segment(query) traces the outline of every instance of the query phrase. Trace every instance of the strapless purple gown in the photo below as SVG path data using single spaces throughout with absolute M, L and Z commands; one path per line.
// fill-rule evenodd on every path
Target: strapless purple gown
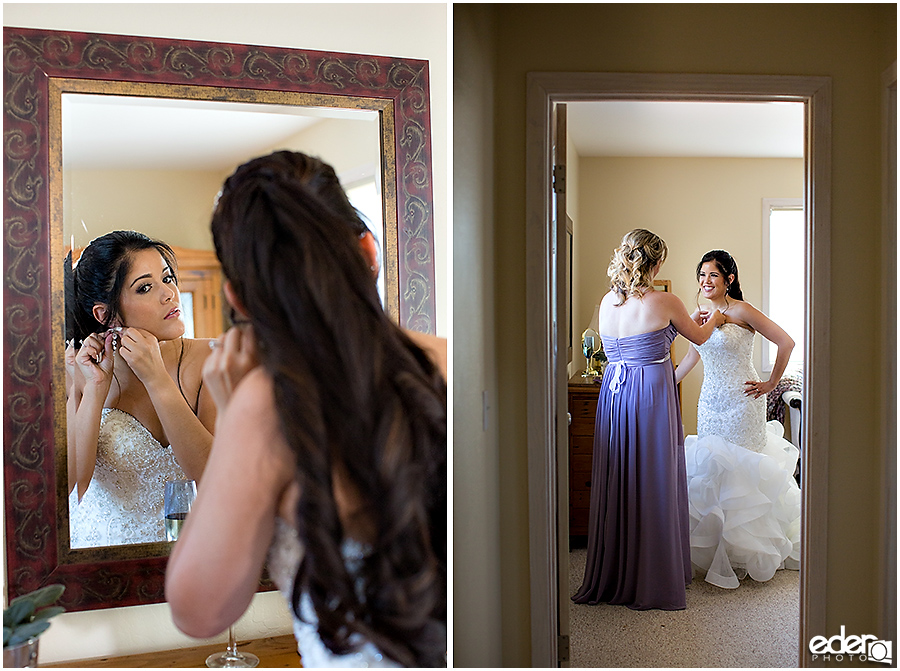
M 677 610 L 686 608 L 686 585 L 691 582 L 690 533 L 682 421 L 669 351 L 677 332 L 671 324 L 661 330 L 617 339 L 601 336 L 609 363 L 602 380 L 596 418 L 586 571 L 582 587 L 572 598 L 576 603 L 595 604 L 601 602 L 624 605 L 637 610 L 652 609 Z

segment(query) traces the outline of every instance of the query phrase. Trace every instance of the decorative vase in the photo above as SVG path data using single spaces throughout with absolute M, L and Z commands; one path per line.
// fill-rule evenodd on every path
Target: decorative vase
M 4 668 L 33 668 L 38 666 L 38 650 L 39 638 L 32 638 L 17 645 L 3 648 L 3 664 Z

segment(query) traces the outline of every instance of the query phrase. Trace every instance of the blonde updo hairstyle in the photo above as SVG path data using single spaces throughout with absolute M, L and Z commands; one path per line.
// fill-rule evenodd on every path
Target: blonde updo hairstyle
M 607 271 L 610 281 L 610 289 L 617 294 L 619 300 L 616 305 L 621 305 L 631 296 L 641 297 L 645 289 L 652 288 L 653 284 L 652 269 L 667 257 L 667 245 L 660 237 L 645 229 L 634 229 L 624 236 L 620 246 L 615 250 Z

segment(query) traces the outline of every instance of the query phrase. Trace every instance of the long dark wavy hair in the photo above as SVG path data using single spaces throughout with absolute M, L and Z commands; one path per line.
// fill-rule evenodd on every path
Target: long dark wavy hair
M 721 250 L 713 250 L 704 254 L 697 266 L 696 271 L 696 278 L 698 283 L 703 264 L 709 262 L 714 262 L 719 270 L 722 274 L 726 285 L 726 296 L 739 300 L 743 300 L 743 294 L 740 286 L 738 270 L 736 263 L 733 258 L 727 251 Z M 698 289 L 697 299 L 699 304 L 700 289 Z M 730 275 L 734 276 L 732 280 L 728 280 Z
M 426 355 L 386 315 L 380 303 L 374 277 L 361 252 L 358 239 L 367 230 L 341 188 L 332 167 L 302 153 L 282 151 L 244 163 L 226 180 L 211 222 L 217 254 L 239 300 L 246 307 L 259 344 L 261 362 L 272 378 L 281 430 L 294 455 L 301 497 L 296 510 L 298 530 L 306 549 L 294 583 L 292 608 L 299 615 L 300 594 L 306 591 L 312 599 L 322 640 L 334 654 L 352 651 L 351 634 L 360 633 L 393 660 L 408 666 L 443 666 L 446 662 L 446 448 L 446 385 L 441 374 Z M 345 536 L 335 499 L 332 476 L 337 469 L 350 481 L 362 503 L 362 515 L 375 531 L 372 546 L 357 574 L 350 574 L 340 551 Z

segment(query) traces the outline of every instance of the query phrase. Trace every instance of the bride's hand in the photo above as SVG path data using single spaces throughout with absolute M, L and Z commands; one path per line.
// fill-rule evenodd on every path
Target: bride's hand
M 74 340 L 66 342 L 65 359 L 66 385 L 66 394 L 68 399 L 74 391 L 75 387 L 76 353 L 74 345 Z
M 84 341 L 74 357 L 74 362 L 84 379 L 85 384 L 98 389 L 105 394 L 111 383 L 113 374 L 114 358 L 112 348 L 112 338 L 109 332 L 98 334 L 90 334 Z M 76 370 L 73 366 L 73 381 L 76 375 Z
M 749 396 L 753 396 L 753 398 L 758 398 L 767 394 L 775 388 L 776 384 L 770 381 L 746 381 L 745 386 L 744 393 Z
M 223 412 L 237 384 L 254 368 L 259 365 L 255 335 L 251 326 L 246 325 L 233 327 L 218 339 L 210 342 L 213 351 L 206 359 L 203 368 L 203 379 L 216 405 L 219 415 Z
M 159 376 L 168 375 L 165 368 L 158 339 L 151 333 L 143 329 L 132 327 L 123 327 L 118 331 L 119 341 L 119 353 L 135 374 L 146 386 Z

